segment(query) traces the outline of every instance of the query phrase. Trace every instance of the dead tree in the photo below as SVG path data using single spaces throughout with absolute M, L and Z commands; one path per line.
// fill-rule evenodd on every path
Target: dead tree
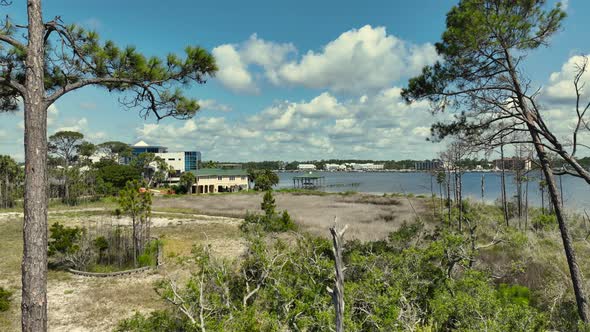
M 344 330 L 343 324 L 344 318 L 344 271 L 345 269 L 342 258 L 342 254 L 343 236 L 348 226 L 348 224 L 341 228 L 339 228 L 335 221 L 335 226 L 330 228 L 330 232 L 333 240 L 333 246 L 336 278 L 335 281 L 335 287 L 333 290 L 328 287 L 328 292 L 331 294 L 335 308 L 335 316 L 336 332 L 343 332 Z

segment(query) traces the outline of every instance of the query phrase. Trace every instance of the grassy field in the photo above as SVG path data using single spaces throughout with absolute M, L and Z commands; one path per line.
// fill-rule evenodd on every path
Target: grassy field
M 184 213 L 156 213 L 160 227 L 154 227 L 153 234 L 161 238 L 164 244 L 163 251 L 165 265 L 159 270 L 122 277 L 108 278 L 92 278 L 76 276 L 60 271 L 50 271 L 48 277 L 49 331 L 110 331 L 121 319 L 131 316 L 135 311 L 144 313 L 162 308 L 166 305 L 153 290 L 154 283 L 168 276 L 177 274 L 177 258 L 189 256 L 193 245 L 210 244 L 214 254 L 237 257 L 243 248 L 236 222 L 225 223 L 223 219 L 191 215 Z M 0 313 L 0 331 L 20 331 L 20 267 L 22 252 L 22 217 L 0 213 L 0 247 L 3 257 L 0 261 L 0 285 L 13 292 L 12 303 L 9 311 Z M 112 217 L 111 209 L 97 210 L 98 204 L 93 204 L 89 207 L 85 206 L 75 209 L 65 209 L 53 210 L 50 214 L 49 223 L 58 222 L 70 225 L 79 225 L 88 220 L 99 220 Z M 79 210 L 83 208 L 92 210 Z
M 81 277 L 58 271 L 50 271 L 48 280 L 49 326 L 51 331 L 80 331 L 111 330 L 121 319 L 131 316 L 135 311 L 144 313 L 163 308 L 167 305 L 153 290 L 154 283 L 165 278 L 185 279 L 190 272 L 190 254 L 194 245 L 210 245 L 212 254 L 230 259 L 237 259 L 245 251 L 245 242 L 238 228 L 241 220 L 230 217 L 241 217 L 248 211 L 259 212 L 260 194 L 236 195 L 210 195 L 158 198 L 154 200 L 153 233 L 162 240 L 165 265 L 158 270 L 129 276 L 104 279 Z M 477 220 L 477 244 L 481 247 L 475 267 L 489 272 L 500 282 L 523 285 L 531 289 L 535 297 L 553 319 L 559 319 L 566 305 L 574 305 L 567 266 L 558 229 L 554 226 L 539 231 L 504 228 L 498 207 L 474 204 Z M 432 229 L 441 223 L 433 219 L 430 198 L 410 197 L 401 195 L 377 196 L 348 193 L 344 195 L 304 193 L 276 193 L 277 210 L 287 209 L 303 231 L 325 236 L 335 217 L 342 223 L 351 226 L 346 238 L 366 240 L 382 239 L 404 222 L 411 222 L 418 218 Z M 0 285 L 14 292 L 10 311 L 0 313 L 0 325 L 3 331 L 19 331 L 20 267 L 22 251 L 22 216 L 15 212 L 0 211 L 0 250 L 3 254 L 0 264 Z M 52 207 L 49 216 L 49 223 L 58 222 L 71 226 L 80 226 L 88 222 L 103 221 L 130 225 L 128 219 L 114 216 L 115 203 L 108 201 L 87 204 L 74 208 Z M 590 244 L 586 238 L 587 230 L 573 215 L 571 223 L 576 248 L 582 271 L 590 271 Z M 495 245 L 487 246 L 497 238 L 502 240 Z M 516 226 L 518 221 L 513 220 L 511 225 Z

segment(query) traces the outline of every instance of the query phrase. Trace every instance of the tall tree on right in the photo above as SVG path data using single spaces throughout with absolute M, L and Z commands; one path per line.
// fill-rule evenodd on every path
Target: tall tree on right
M 545 178 L 562 237 L 580 318 L 586 323 L 590 323 L 590 310 L 587 296 L 584 290 L 582 276 L 575 254 L 571 235 L 566 223 L 556 184 L 555 177 L 547 155 L 547 150 L 555 152 L 573 169 L 572 173 L 590 183 L 590 174 L 580 166 L 575 157 L 575 145 L 572 152 L 566 151 L 565 147 L 548 127 L 544 120 L 538 104 L 538 90 L 531 87 L 532 83 L 523 74 L 523 60 L 531 51 L 548 44 L 550 37 L 558 31 L 565 16 L 559 3 L 549 9 L 545 0 L 462 0 L 447 13 L 446 30 L 436 48 L 441 60 L 423 69 L 422 74 L 410 80 L 407 88 L 401 91 L 406 101 L 429 100 L 435 112 L 450 109 L 457 111 L 458 115 L 452 121 L 433 125 L 433 135 L 439 138 L 449 135 L 457 135 L 469 139 L 482 137 L 492 143 L 502 137 L 507 137 L 516 132 L 528 133 L 525 142 L 533 146 Z M 585 110 L 576 107 L 579 122 L 584 123 Z M 578 129 L 573 134 L 575 140 Z

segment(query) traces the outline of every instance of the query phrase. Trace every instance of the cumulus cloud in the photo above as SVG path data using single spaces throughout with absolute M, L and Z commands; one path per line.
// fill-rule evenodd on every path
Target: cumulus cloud
M 258 90 L 255 84 L 252 76 L 248 70 L 246 63 L 243 62 L 240 55 L 234 46 L 229 44 L 225 44 L 217 47 L 212 50 L 212 53 L 216 60 L 219 70 L 216 75 L 216 78 L 221 81 L 222 84 L 231 90 L 237 92 L 257 92 Z
M 403 77 L 416 74 L 424 65 L 432 63 L 438 58 L 433 45 L 429 44 L 419 45 L 413 45 L 387 33 L 385 28 L 367 25 L 359 29 L 353 29 L 342 34 L 336 39 L 326 44 L 320 52 L 308 51 L 300 60 L 287 63 L 279 68 L 275 82 L 279 82 L 302 85 L 311 88 L 327 88 L 331 90 L 340 92 L 357 93 L 386 87 Z
M 544 96 L 551 102 L 567 102 L 574 103 L 576 97 L 574 83 L 574 79 L 580 68 L 587 60 L 586 56 L 579 55 L 570 57 L 562 66 L 560 71 L 552 73 L 549 78 L 548 86 L 544 92 Z M 580 85 L 586 82 L 590 82 L 590 70 L 587 69 L 582 75 L 580 79 Z M 586 98 L 590 97 L 590 90 L 587 86 L 582 91 L 582 97 Z
M 438 150 L 438 145 L 424 141 L 429 132 L 428 124 L 434 120 L 427 110 L 428 105 L 420 103 L 408 105 L 399 97 L 400 88 L 392 88 L 358 98 L 340 99 L 328 92 L 324 92 L 312 98 L 297 102 L 279 101 L 243 119 L 230 120 L 214 117 L 198 117 L 183 124 L 176 122 L 165 124 L 145 124 L 137 130 L 138 138 L 170 146 L 175 142 L 180 142 L 188 147 L 196 147 L 202 151 L 204 159 L 227 160 L 277 160 L 336 158 L 367 158 L 388 159 L 432 157 Z
M 211 99 L 206 99 L 204 100 L 199 100 L 198 102 L 201 108 L 202 109 L 207 110 L 211 110 L 223 112 L 230 112 L 232 111 L 232 107 L 228 105 L 219 103 L 215 100 Z
M 344 93 L 355 94 L 379 90 L 388 86 L 402 78 L 417 74 L 423 66 L 434 62 L 438 59 L 434 46 L 430 44 L 415 45 L 388 33 L 384 27 L 374 27 L 367 25 L 359 29 L 353 29 L 345 32 L 322 47 L 320 51 L 309 50 L 300 57 L 296 57 L 298 50 L 292 43 L 278 43 L 262 39 L 256 34 L 251 35 L 249 39 L 239 44 L 226 44 L 216 47 L 213 52 L 217 59 L 220 69 L 217 76 L 224 85 L 236 92 L 259 92 L 253 73 L 258 69 L 268 81 L 278 86 L 285 85 L 295 85 Z

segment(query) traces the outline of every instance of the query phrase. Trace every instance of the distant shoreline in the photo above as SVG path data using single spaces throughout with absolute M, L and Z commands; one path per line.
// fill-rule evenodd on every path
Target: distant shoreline
M 273 170 L 274 172 L 283 173 L 305 173 L 310 172 L 333 173 L 429 173 L 433 172 L 444 171 L 445 170 L 415 170 L 404 169 L 400 170 L 347 170 L 343 171 L 331 170 L 312 170 L 314 171 L 306 170 Z M 502 173 L 502 170 L 465 170 L 461 173 Z M 513 173 L 516 171 L 510 170 L 504 170 L 505 173 Z M 534 169 L 527 172 L 537 171 L 538 170 Z

